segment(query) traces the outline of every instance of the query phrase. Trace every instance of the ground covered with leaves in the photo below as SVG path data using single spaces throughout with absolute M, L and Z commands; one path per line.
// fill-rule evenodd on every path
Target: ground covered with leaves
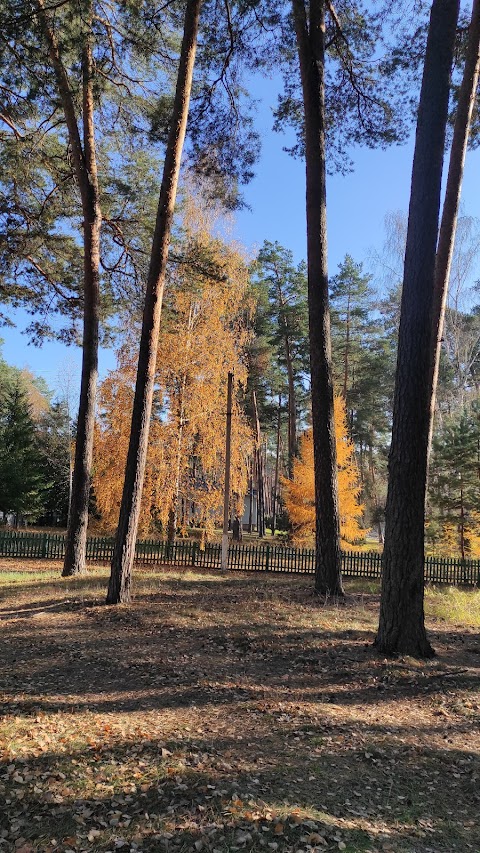
M 351 583 L 345 604 L 325 603 L 312 596 L 312 578 L 178 573 L 137 573 L 134 603 L 128 607 L 105 607 L 106 569 L 96 569 L 78 580 L 60 579 L 58 566 L 0 561 L 1 700 L 0 755 L 0 853 L 91 851 L 223 853 L 230 850 L 293 853 L 333 850 L 396 853 L 479 852 L 480 760 L 480 592 L 430 591 L 427 596 L 428 625 L 438 657 L 428 662 L 377 657 L 372 647 L 378 607 L 377 590 Z

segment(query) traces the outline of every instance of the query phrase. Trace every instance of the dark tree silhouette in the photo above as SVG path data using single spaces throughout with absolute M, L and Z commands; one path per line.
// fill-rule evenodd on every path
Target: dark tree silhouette
M 325 107 L 325 2 L 321 0 L 310 0 L 308 18 L 304 0 L 293 0 L 293 11 L 302 83 L 305 125 L 307 246 L 309 326 L 315 481 L 316 521 L 316 559 L 315 590 L 322 594 L 342 595 L 341 563 L 335 435 L 333 412 L 333 381 L 332 377 L 327 256 Z
M 202 0 L 188 0 L 186 10 L 176 89 L 169 132 L 146 290 L 131 430 L 124 485 L 107 598 L 107 603 L 129 602 L 131 593 L 131 578 L 146 461 L 161 313 L 167 260 L 181 160 L 189 108 L 201 5 Z
M 430 363 L 435 265 L 441 186 L 451 73 L 459 7 L 458 0 L 435 0 L 432 4 L 418 114 L 404 270 L 393 416 L 392 441 L 389 459 L 389 482 L 386 510 L 386 524 L 380 617 L 376 645 L 385 654 L 403 653 L 426 658 L 434 653 L 427 638 L 424 621 L 424 527 L 430 394 Z

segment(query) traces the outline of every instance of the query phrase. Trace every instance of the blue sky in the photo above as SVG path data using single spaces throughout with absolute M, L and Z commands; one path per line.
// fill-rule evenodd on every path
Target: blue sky
M 345 176 L 331 176 L 328 182 L 328 219 L 329 269 L 332 276 L 347 252 L 357 261 L 364 261 L 368 271 L 368 259 L 372 249 L 380 250 L 384 239 L 384 217 L 388 212 L 408 209 L 413 143 L 412 139 L 407 145 L 391 148 L 386 151 L 357 149 L 353 154 L 356 170 Z M 282 151 L 287 138 L 271 131 L 271 108 L 263 103 L 259 110 L 258 123 L 263 139 L 261 160 L 257 167 L 257 176 L 245 190 L 245 198 L 251 209 L 237 213 L 235 232 L 238 239 L 250 248 L 261 245 L 264 239 L 275 240 L 292 250 L 297 261 L 306 257 L 305 218 L 305 185 L 304 164 Z M 4 339 L 3 356 L 8 363 L 21 367 L 28 366 L 35 373 L 42 376 L 53 390 L 58 389 L 60 372 L 66 368 L 80 375 L 81 354 L 79 349 L 51 343 L 39 349 L 29 345 L 21 330 L 28 322 L 28 318 L 19 311 L 13 318 L 18 324 L 18 329 L 0 329 L 0 337 Z M 468 154 L 463 193 L 463 213 L 480 218 L 480 151 Z M 113 352 L 103 350 L 100 359 L 100 375 L 104 376 L 115 364 Z

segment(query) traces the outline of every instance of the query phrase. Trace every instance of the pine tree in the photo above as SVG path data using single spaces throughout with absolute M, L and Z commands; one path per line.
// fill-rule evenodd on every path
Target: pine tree
M 476 99 L 480 67 L 480 0 L 473 0 L 473 2 L 462 81 L 458 93 L 445 196 L 439 232 L 435 270 L 431 349 L 429 452 L 432 441 L 438 377 L 440 368 L 440 360 L 444 320 L 452 261 L 453 257 L 465 159 Z
M 441 185 L 450 85 L 459 5 L 457 0 L 433 0 L 431 12 L 418 114 L 404 271 L 394 403 L 392 441 L 389 458 L 389 482 L 386 511 L 386 524 L 379 627 L 376 642 L 382 654 L 404 653 L 422 657 L 432 656 L 433 652 L 426 635 L 424 616 L 424 530 L 430 395 L 429 389 L 430 342 L 436 247 L 437 243 Z
M 263 310 L 268 319 L 267 338 L 270 349 L 270 366 L 275 368 L 275 375 L 271 375 L 271 394 L 272 402 L 281 394 L 287 401 L 287 413 L 288 467 L 289 475 L 292 476 L 294 460 L 298 452 L 297 435 L 301 403 L 303 399 L 303 379 L 308 373 L 308 339 L 307 284 L 305 264 L 294 265 L 292 253 L 278 244 L 265 241 L 259 253 L 255 269 L 255 284 L 257 291 L 263 286 L 265 293 Z
M 354 262 L 353 258 L 347 254 L 339 267 L 339 272 L 330 280 L 330 306 L 332 330 L 332 346 L 334 354 L 334 371 L 336 387 L 340 388 L 346 402 L 357 385 L 361 376 L 361 362 L 366 337 L 371 335 L 371 311 L 374 292 L 370 286 L 371 276 L 363 274 L 362 265 Z M 347 403 L 347 412 L 350 407 Z
M 385 449 L 389 438 L 388 433 L 391 422 L 391 398 L 393 394 L 394 362 L 392 355 L 394 351 L 393 337 L 387 333 L 377 306 L 370 276 L 364 273 L 362 266 L 347 255 L 330 283 L 333 370 L 337 389 L 341 387 L 346 403 L 349 431 L 356 448 L 364 499 L 369 523 L 376 525 L 381 540 L 384 498 L 386 493 L 385 472 Z
M 465 408 L 445 422 L 440 432 L 434 439 L 428 504 L 430 525 L 437 529 L 436 540 L 443 553 L 464 557 L 477 556 L 478 538 L 480 533 L 480 406 L 477 402 Z
M 392 127 L 393 111 L 386 101 L 372 59 L 375 48 L 376 27 L 367 25 L 367 13 L 350 3 L 339 16 L 331 4 L 321 0 L 292 0 L 292 18 L 295 32 L 302 93 L 302 98 L 294 97 L 295 83 L 288 85 L 283 104 L 284 116 L 296 118 L 299 140 L 295 150 L 305 152 L 309 330 L 312 398 L 312 420 L 314 437 L 317 515 L 316 534 L 316 590 L 321 593 L 342 594 L 335 450 L 333 434 L 333 389 L 328 288 L 326 173 L 328 145 L 344 149 L 345 139 L 369 143 L 393 141 L 397 128 Z M 372 74 L 379 82 L 378 97 L 372 97 Z M 292 47 L 289 43 L 287 49 L 293 56 Z M 330 166 L 336 160 L 330 156 Z
M 37 420 L 36 429 L 39 448 L 39 458 L 45 478 L 48 482 L 49 486 L 46 492 L 42 516 L 48 524 L 57 524 L 66 525 L 68 515 L 70 484 L 70 460 L 72 436 L 71 431 L 71 425 L 65 405 L 55 401 Z

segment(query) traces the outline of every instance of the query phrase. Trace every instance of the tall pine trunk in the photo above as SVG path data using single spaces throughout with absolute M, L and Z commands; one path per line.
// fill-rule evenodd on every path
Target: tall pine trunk
M 264 469 L 262 448 L 259 446 L 256 452 L 257 466 L 257 530 L 259 538 L 263 538 L 266 532 L 265 527 L 265 478 Z
M 75 457 L 72 484 L 72 494 L 63 570 L 63 576 L 68 576 L 85 571 L 86 545 L 91 471 L 93 454 L 95 407 L 98 371 L 100 293 L 99 280 L 101 215 L 95 149 L 93 112 L 93 64 L 90 42 L 84 50 L 83 65 L 83 130 L 85 161 L 88 179 L 85 189 L 85 200 L 83 205 L 84 223 L 84 309 L 81 388 L 75 449 Z
M 292 351 L 292 345 L 288 325 L 285 316 L 285 310 L 286 304 L 282 290 L 280 277 L 276 269 L 276 280 L 278 300 L 282 321 L 285 358 L 287 370 L 288 386 L 288 475 L 291 480 L 293 478 L 294 462 L 298 452 L 297 427 L 297 411 L 295 381 Z
M 431 12 L 417 122 L 403 283 L 393 415 L 392 441 L 389 459 L 389 481 L 386 510 L 386 523 L 380 617 L 376 645 L 383 654 L 408 654 L 418 657 L 430 657 L 433 652 L 426 635 L 424 620 L 424 526 L 430 394 L 430 363 L 436 245 L 437 241 L 441 184 L 451 73 L 459 5 L 458 0 L 434 0 Z
M 284 338 L 288 380 L 288 475 L 291 480 L 293 477 L 294 463 L 298 452 L 297 431 L 297 415 L 296 396 L 294 375 L 290 340 L 287 333 Z
M 247 528 L 249 533 L 252 533 L 253 529 L 253 514 L 254 492 L 254 476 L 255 464 L 254 457 L 251 457 L 249 464 L 249 507 L 248 526 Z
M 146 461 L 161 313 L 167 260 L 183 146 L 185 137 L 193 75 L 201 4 L 201 0 L 187 0 L 183 35 L 172 118 L 168 139 L 147 283 L 129 447 L 128 451 L 124 485 L 107 598 L 107 603 L 129 602 L 131 593 L 131 579 Z
M 256 443 L 254 455 L 254 468 L 257 485 L 257 531 L 259 538 L 263 538 L 265 534 L 265 494 L 264 471 L 261 443 L 261 435 L 256 394 L 253 390 L 252 395 L 253 414 Z
M 91 16 L 87 23 L 88 29 L 82 55 L 82 97 L 83 145 L 76 116 L 74 98 L 62 60 L 55 33 L 48 18 L 43 0 L 37 0 L 39 19 L 48 47 L 49 54 L 55 74 L 67 126 L 75 172 L 81 196 L 83 219 L 83 232 L 84 252 L 82 374 L 71 494 L 63 575 L 70 576 L 85 571 L 85 558 L 94 431 L 95 403 L 98 373 L 99 318 L 100 300 L 99 276 L 101 216 L 94 131 L 94 66 L 92 54 Z
M 272 507 L 271 528 L 272 536 L 275 536 L 278 501 L 279 466 L 280 458 L 281 424 L 281 407 L 282 401 L 281 394 L 279 394 L 278 403 L 277 421 L 276 442 L 275 468 L 274 473 L 274 478 L 272 494 Z
M 350 306 L 351 294 L 350 287 L 348 292 L 347 307 L 346 325 L 345 340 L 344 369 L 343 396 L 346 402 L 347 398 L 349 367 L 350 331 L 350 325 L 351 321 L 350 316 Z
M 449 167 L 437 251 L 435 271 L 431 354 L 431 386 L 429 440 L 429 455 L 432 441 L 439 367 L 446 305 L 451 266 L 454 248 L 465 160 L 479 76 L 480 60 L 480 0 L 474 0 L 471 17 L 464 70 L 458 98 L 449 163 Z
M 307 251 L 310 358 L 315 481 L 316 537 L 315 590 L 322 594 L 343 595 L 339 533 L 338 495 L 332 376 L 327 256 L 325 137 L 325 0 L 310 0 L 308 22 L 304 0 L 292 0 L 301 76 L 305 119 Z

